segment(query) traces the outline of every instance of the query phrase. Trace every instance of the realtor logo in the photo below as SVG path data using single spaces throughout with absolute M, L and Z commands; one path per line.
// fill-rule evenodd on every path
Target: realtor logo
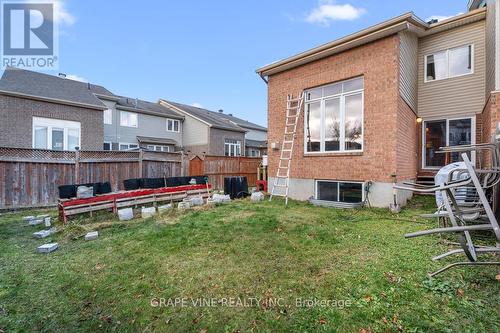
M 57 40 L 56 36 L 57 28 L 54 22 L 54 3 L 31 2 L 23 1 L 24 2 L 2 1 L 1 6 L 2 31 L 1 34 L 2 57 L 1 66 L 3 68 L 10 66 L 24 68 L 53 69 L 57 69 Z

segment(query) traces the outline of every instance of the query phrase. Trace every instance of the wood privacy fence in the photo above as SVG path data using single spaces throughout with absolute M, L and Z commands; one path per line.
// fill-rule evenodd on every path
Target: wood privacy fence
M 189 164 L 189 175 L 196 175 L 201 173 L 207 175 L 211 184 L 217 189 L 223 189 L 224 185 L 224 178 L 228 176 L 243 176 L 247 177 L 248 185 L 254 187 L 257 179 L 257 171 L 261 162 L 261 158 L 255 157 L 238 157 L 216 156 L 211 156 L 207 155 L 203 157 L 196 156 L 190 159 Z
M 181 176 L 185 174 L 187 157 L 179 153 L 132 151 L 57 151 L 33 149 L 7 148 L 0 147 L 0 209 L 11 208 L 36 207 L 56 205 L 58 197 L 58 186 L 68 184 L 78 184 L 100 182 L 110 182 L 113 191 L 123 190 L 123 180 L 132 178 L 155 177 L 168 177 Z

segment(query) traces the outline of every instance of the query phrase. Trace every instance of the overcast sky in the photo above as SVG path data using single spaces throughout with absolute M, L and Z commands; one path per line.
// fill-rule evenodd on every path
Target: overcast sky
M 227 112 L 262 125 L 267 123 L 266 85 L 255 73 L 256 68 L 338 38 L 408 11 L 412 11 L 423 19 L 452 16 L 466 11 L 466 0 L 375 1 L 371 0 L 326 1 L 310 0 L 295 1 L 285 0 L 245 0 L 139 1 L 60 0 L 58 21 L 60 25 L 60 71 L 82 80 L 103 85 L 114 93 L 154 101 L 163 98 L 187 104 L 193 104 L 213 110 L 222 109 Z

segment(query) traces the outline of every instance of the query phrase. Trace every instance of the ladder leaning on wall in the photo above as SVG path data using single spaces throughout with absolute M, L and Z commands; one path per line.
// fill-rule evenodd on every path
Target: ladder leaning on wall
M 285 197 L 285 205 L 289 204 L 288 203 L 289 185 L 290 177 L 291 159 L 292 161 L 294 142 L 296 137 L 297 125 L 301 110 L 303 105 L 304 94 L 303 92 L 295 99 L 292 94 L 287 96 L 287 105 L 285 121 L 285 129 L 283 139 L 281 146 L 280 157 L 276 177 L 273 184 L 269 201 L 271 201 L 274 196 L 280 196 Z

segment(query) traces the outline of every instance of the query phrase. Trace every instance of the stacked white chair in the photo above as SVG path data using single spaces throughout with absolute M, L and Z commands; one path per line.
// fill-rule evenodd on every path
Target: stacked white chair
M 419 193 L 438 193 L 440 205 L 436 213 L 422 215 L 426 217 L 432 217 L 445 218 L 450 224 L 438 228 L 406 234 L 405 238 L 409 238 L 442 233 L 452 233 L 457 236 L 460 247 L 434 257 L 433 260 L 439 260 L 455 254 L 463 254 L 469 261 L 461 261 L 450 264 L 430 274 L 431 277 L 441 273 L 453 267 L 467 265 L 500 265 L 499 261 L 483 261 L 479 260 L 478 254 L 500 252 L 500 229 L 492 207 L 493 202 L 500 179 L 500 153 L 497 144 L 477 144 L 472 145 L 444 147 L 440 148 L 440 153 L 459 154 L 464 162 L 454 165 L 450 170 L 447 181 L 434 185 L 428 186 L 411 183 L 395 184 L 395 189 L 407 190 Z M 491 246 L 481 246 L 474 242 L 474 231 L 485 230 L 495 233 L 496 244 Z M 484 157 L 482 166 L 475 167 L 469 156 Z

